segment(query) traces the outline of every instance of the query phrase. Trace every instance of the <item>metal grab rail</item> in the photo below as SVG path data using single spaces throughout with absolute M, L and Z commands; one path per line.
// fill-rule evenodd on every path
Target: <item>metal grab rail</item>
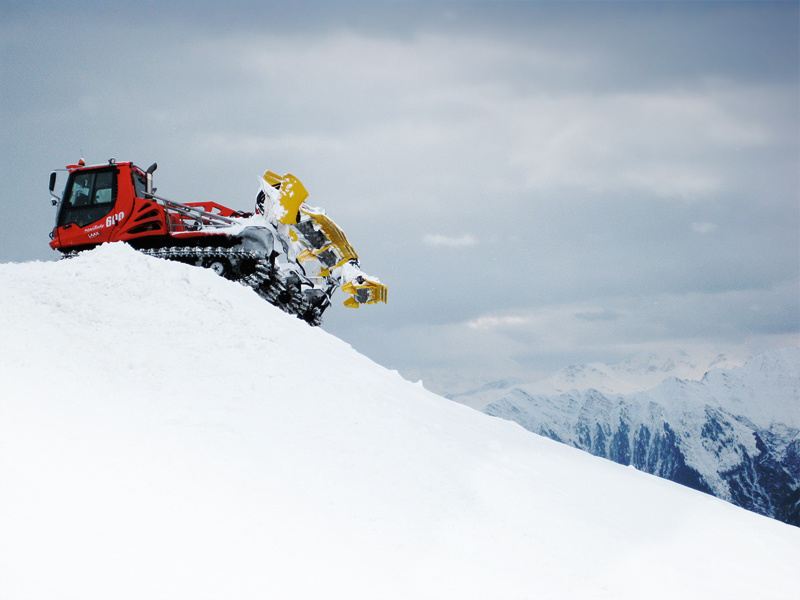
M 191 207 L 150 193 L 148 198 L 154 200 L 159 204 L 164 207 L 168 215 L 178 213 L 180 223 L 176 223 L 172 219 L 168 219 L 167 221 L 170 232 L 185 230 L 196 231 L 207 227 L 212 228 L 219 228 L 228 226 L 237 223 L 234 219 L 211 213 L 196 207 Z M 192 221 L 188 224 L 186 220 Z

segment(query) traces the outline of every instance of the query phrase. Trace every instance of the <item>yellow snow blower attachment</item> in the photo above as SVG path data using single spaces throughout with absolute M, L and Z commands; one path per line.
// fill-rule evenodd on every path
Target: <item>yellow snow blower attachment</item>
M 309 195 L 302 183 L 297 178 L 290 174 L 287 174 L 282 177 L 268 170 L 263 176 L 263 179 L 272 187 L 276 189 L 280 192 L 280 198 L 274 207 L 275 213 L 274 218 L 282 224 L 293 225 L 297 224 L 299 210 L 301 205 Z
M 344 301 L 344 306 L 357 309 L 361 304 L 387 303 L 387 287 L 361 270 L 356 252 L 349 243 L 344 233 L 326 214 L 324 210 L 309 206 L 304 203 L 308 193 L 302 183 L 290 173 L 282 176 L 268 170 L 263 175 L 262 191 L 257 199 L 256 206 L 259 213 L 276 226 L 276 233 L 288 241 L 292 251 L 291 258 L 301 269 L 296 269 L 284 261 L 281 268 L 287 272 L 286 278 L 301 280 L 301 285 L 314 286 L 313 294 L 323 293 L 328 302 L 333 291 L 338 287 L 351 296 Z
M 352 295 L 344 301 L 344 306 L 351 308 L 357 308 L 362 304 L 375 304 L 381 302 L 387 303 L 387 286 L 379 282 L 360 277 L 345 284 L 341 287 L 342 291 Z
M 386 303 L 387 287 L 374 278 L 363 273 L 358 266 L 358 256 L 341 229 L 321 210 L 303 205 L 300 209 L 301 218 L 296 229 L 301 232 L 309 245 L 298 256 L 298 262 L 308 266 L 310 272 L 318 276 L 327 277 L 336 272 L 342 284 L 341 290 L 353 296 L 345 300 L 344 305 L 356 309 L 361 304 L 374 304 L 380 302 Z
M 302 223 L 298 223 L 298 229 L 308 237 L 313 235 L 322 236 L 315 239 L 317 247 L 310 245 L 298 256 L 298 261 L 302 263 L 313 260 L 317 260 L 324 266 L 318 276 L 329 276 L 330 272 L 348 262 L 358 259 L 358 255 L 348 241 L 345 235 L 334 222 L 321 211 L 303 205 L 300 209 Z M 308 221 L 303 217 L 308 217 Z M 316 240 L 325 240 L 321 242 Z

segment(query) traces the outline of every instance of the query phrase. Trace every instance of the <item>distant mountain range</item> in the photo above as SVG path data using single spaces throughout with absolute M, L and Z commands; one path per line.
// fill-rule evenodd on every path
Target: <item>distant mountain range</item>
M 635 361 L 612 366 L 598 364 L 570 366 L 544 381 L 522 385 L 499 381 L 469 393 L 449 396 L 454 400 L 477 408 L 488 414 L 517 422 L 527 430 L 718 497 L 750 510 L 800 527 L 800 348 L 788 348 L 764 353 L 739 366 L 722 355 L 704 363 L 713 367 L 700 379 L 692 379 L 705 361 L 691 361 L 687 354 L 676 359 Z

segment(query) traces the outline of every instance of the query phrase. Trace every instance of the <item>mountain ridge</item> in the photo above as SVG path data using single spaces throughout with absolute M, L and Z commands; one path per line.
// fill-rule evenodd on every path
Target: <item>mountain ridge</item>
M 443 394 L 449 399 L 480 409 L 508 389 L 515 387 L 533 394 L 558 394 L 576 390 L 594 389 L 605 394 L 625 394 L 652 389 L 669 377 L 687 380 L 701 380 L 711 369 L 741 366 L 748 360 L 740 357 L 736 358 L 708 350 L 696 350 L 691 354 L 684 349 L 673 352 L 661 354 L 654 353 L 637 355 L 620 362 L 609 364 L 597 362 L 571 364 L 542 379 L 527 382 L 516 377 L 491 381 L 477 388 L 460 392 Z M 496 394 L 486 394 L 491 390 L 497 390 Z
M 609 459 L 711 494 L 753 511 L 800 527 L 796 499 L 800 483 L 800 391 L 800 349 L 786 348 L 763 353 L 739 367 L 712 369 L 699 381 L 668 377 L 652 389 L 625 394 L 608 394 L 592 389 L 552 395 L 531 393 L 521 386 L 488 403 L 482 410 L 488 414 L 515 421 L 528 430 Z

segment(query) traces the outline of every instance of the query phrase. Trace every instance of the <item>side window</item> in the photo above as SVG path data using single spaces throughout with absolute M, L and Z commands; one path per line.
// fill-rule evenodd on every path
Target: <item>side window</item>
M 110 172 L 101 172 L 96 175 L 93 204 L 106 204 L 113 202 L 112 191 L 113 193 L 114 173 Z
M 132 175 L 135 192 L 136 197 L 141 198 L 145 198 L 146 186 L 146 179 L 144 174 L 134 168 L 132 171 Z
M 58 220 L 58 226 L 62 226 L 72 223 L 82 227 L 99 220 L 111 212 L 116 201 L 116 181 L 117 169 L 107 169 L 100 171 L 89 171 L 76 173 L 68 184 L 68 189 L 61 207 Z

